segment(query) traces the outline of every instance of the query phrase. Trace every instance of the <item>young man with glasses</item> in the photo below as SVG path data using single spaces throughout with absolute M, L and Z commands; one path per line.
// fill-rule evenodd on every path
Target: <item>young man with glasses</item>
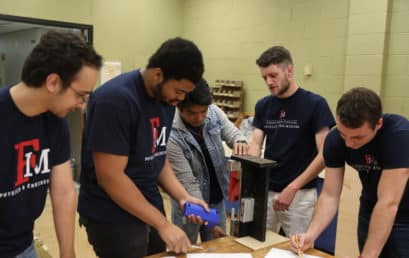
M 81 101 L 83 103 L 87 103 L 90 95 L 92 93 L 90 92 L 81 92 L 72 87 L 69 87 L 69 89 L 71 89 L 77 96 Z
M 70 157 L 69 136 L 67 124 L 63 118 L 71 111 L 77 108 L 83 108 L 86 100 L 85 96 L 91 92 L 96 83 L 102 61 L 93 48 L 76 36 L 70 33 L 50 31 L 41 37 L 39 44 L 34 48 L 25 61 L 22 72 L 22 81 L 10 87 L 0 88 L 0 115 L 2 119 L 0 128 L 0 257 L 16 257 L 33 258 L 37 257 L 33 243 L 33 229 L 35 221 L 43 211 L 48 189 L 51 197 L 55 227 L 60 250 L 60 257 L 69 258 L 75 257 L 74 246 L 74 223 L 76 203 L 76 196 L 74 188 L 70 163 Z

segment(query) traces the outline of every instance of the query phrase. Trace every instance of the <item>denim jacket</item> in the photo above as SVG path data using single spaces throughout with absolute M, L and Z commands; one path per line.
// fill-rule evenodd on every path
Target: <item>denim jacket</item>
M 194 196 L 209 202 L 210 195 L 209 176 L 204 156 L 198 143 L 192 134 L 186 128 L 179 114 L 179 110 L 176 110 L 174 121 L 169 140 L 167 144 L 167 156 L 178 179 L 189 193 Z M 246 141 L 245 137 L 235 125 L 229 120 L 224 112 L 220 108 L 215 105 L 210 105 L 208 108 L 207 116 L 204 122 L 203 129 L 203 137 L 213 163 L 218 181 L 224 197 L 228 198 L 229 178 L 227 163 L 222 142 L 224 140 L 231 149 L 236 141 Z

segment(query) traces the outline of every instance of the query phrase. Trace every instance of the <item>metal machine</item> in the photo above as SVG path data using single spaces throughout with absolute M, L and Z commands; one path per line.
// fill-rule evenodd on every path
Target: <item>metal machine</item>
M 260 241 L 265 241 L 267 204 L 268 196 L 268 189 L 271 169 L 277 166 L 277 162 L 270 160 L 247 155 L 240 156 L 232 155 L 231 159 L 235 160 L 241 163 L 240 183 L 240 204 L 238 218 L 232 217 L 231 224 L 231 234 L 238 237 L 246 236 L 250 236 Z

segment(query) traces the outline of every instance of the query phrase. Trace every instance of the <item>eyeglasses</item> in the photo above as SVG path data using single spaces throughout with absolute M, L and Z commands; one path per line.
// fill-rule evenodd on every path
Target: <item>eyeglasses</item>
M 90 93 L 81 93 L 77 91 L 77 90 L 70 86 L 69 88 L 81 99 L 82 103 L 87 103 L 90 95 Z

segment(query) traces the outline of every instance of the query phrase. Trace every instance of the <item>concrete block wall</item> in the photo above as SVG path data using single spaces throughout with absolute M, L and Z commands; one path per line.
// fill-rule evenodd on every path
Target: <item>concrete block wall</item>
M 293 55 L 297 80 L 302 87 L 317 92 L 326 97 L 333 111 L 341 94 L 351 88 L 358 86 L 370 87 L 382 96 L 385 112 L 392 112 L 409 116 L 409 92 L 406 88 L 409 82 L 409 0 L 371 0 L 349 1 L 319 0 L 303 1 L 299 0 L 277 1 L 257 0 L 253 1 L 237 0 L 211 0 L 205 1 L 185 0 L 183 6 L 182 35 L 192 39 L 203 49 L 207 69 L 205 75 L 211 84 L 215 79 L 234 79 L 243 80 L 245 84 L 245 98 L 244 111 L 253 112 L 255 101 L 269 93 L 260 76 L 255 61 L 262 51 L 273 45 L 283 45 L 289 48 Z M 312 65 L 313 73 L 311 77 L 304 77 L 303 72 L 304 65 Z
M 384 111 L 391 113 L 399 113 L 409 118 L 409 35 L 409 1 L 405 0 L 395 0 L 390 3 L 390 25 L 387 33 L 388 43 L 386 46 L 384 67 L 383 74 L 383 87 L 381 92 L 382 96 Z
M 388 0 L 364 0 L 360 1 L 350 1 L 346 59 L 346 65 L 344 87 L 344 91 L 357 86 L 364 86 L 372 89 L 379 94 L 382 87 L 382 75 L 384 56 L 385 44 L 385 40 L 387 28 L 386 26 L 388 17 Z
M 92 22 L 92 0 L 76 0 L 66 1 L 44 0 L 35 0 L 31 1 L 19 0 L 0 0 L 0 13 L 10 15 L 21 16 L 44 19 L 61 21 L 78 23 L 91 24 Z
M 168 1 L 156 0 L 149 1 L 141 0 L 118 0 L 114 2 L 107 0 L 92 0 L 92 22 L 94 26 L 95 44 L 96 49 L 103 55 L 105 60 L 110 61 L 120 61 L 122 64 L 122 72 L 145 67 L 149 58 L 162 42 L 171 37 L 181 36 L 182 21 L 183 21 L 181 0 L 175 0 Z
M 232 79 L 243 80 L 245 85 L 245 98 L 244 111 L 253 112 L 256 101 L 261 97 L 269 94 L 256 66 L 255 61 L 262 52 L 273 45 L 282 45 L 288 47 L 292 53 L 295 65 L 295 74 L 300 85 L 308 89 L 319 93 L 328 99 L 331 107 L 335 107 L 335 102 L 343 91 L 345 63 L 345 53 L 349 8 L 349 0 L 315 0 L 307 1 L 295 0 L 283 1 L 257 0 L 253 1 L 235 0 L 211 0 L 207 1 L 185 0 L 184 9 L 183 35 L 194 40 L 202 49 L 205 57 L 206 69 L 205 76 L 211 84 L 217 79 Z M 303 72 L 304 65 L 311 65 L 313 73 L 312 77 L 304 77 Z
M 255 61 L 262 51 L 273 45 L 285 45 L 291 50 L 295 63 L 295 72 L 298 82 L 302 87 L 319 93 L 327 99 L 333 111 L 339 97 L 345 90 L 360 85 L 372 88 L 382 95 L 385 111 L 409 116 L 409 91 L 405 88 L 409 81 L 409 0 L 308 0 L 256 0 L 252 1 L 240 0 L 177 0 L 169 1 L 119 0 L 114 3 L 107 0 L 94 0 L 61 2 L 50 0 L 25 1 L 21 0 L 10 1 L 0 0 L 1 13 L 6 14 L 88 24 L 94 25 L 94 43 L 97 50 L 104 56 L 105 60 L 122 62 L 123 71 L 128 71 L 136 67 L 144 66 L 150 54 L 164 40 L 170 37 L 181 36 L 194 40 L 204 52 L 206 66 L 206 76 L 210 83 L 217 79 L 235 79 L 244 81 L 246 90 L 244 108 L 248 112 L 253 112 L 254 105 L 259 98 L 269 94 L 256 66 Z M 306 78 L 302 72 L 305 65 L 312 65 L 312 76 Z

